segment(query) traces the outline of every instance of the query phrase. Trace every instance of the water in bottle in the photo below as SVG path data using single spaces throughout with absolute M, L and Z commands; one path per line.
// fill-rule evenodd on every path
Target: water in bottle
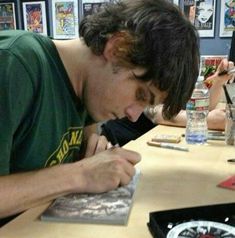
M 193 92 L 191 98 L 188 102 L 186 106 L 187 120 L 185 138 L 186 138 L 186 142 L 190 144 L 202 144 L 206 143 L 207 139 L 207 117 L 209 110 L 209 91 L 203 81 L 203 77 L 199 77 L 197 81 Z

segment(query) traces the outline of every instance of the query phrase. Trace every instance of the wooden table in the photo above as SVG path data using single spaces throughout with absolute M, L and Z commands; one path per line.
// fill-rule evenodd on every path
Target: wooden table
M 142 156 L 142 160 L 138 165 L 142 173 L 141 177 L 136 190 L 132 209 L 127 226 L 108 225 L 74 224 L 46 222 L 42 222 L 38 218 L 48 205 L 46 204 L 29 210 L 24 213 L 0 229 L 0 237 L 7 238 L 71 238 L 102 238 L 106 237 L 119 238 L 152 238 L 146 224 L 149 219 L 149 212 L 177 208 L 211 204 L 235 202 L 235 191 L 230 190 L 217 187 L 218 183 L 235 174 L 235 164 L 228 163 L 226 159 L 235 158 L 235 147 L 225 145 L 224 141 L 210 141 L 205 145 L 187 145 L 184 140 L 179 145 L 188 146 L 190 151 L 186 152 L 155 147 L 148 146 L 146 142 L 158 133 L 181 135 L 186 130 L 183 128 L 158 126 L 135 141 L 131 141 L 125 147 L 139 152 Z

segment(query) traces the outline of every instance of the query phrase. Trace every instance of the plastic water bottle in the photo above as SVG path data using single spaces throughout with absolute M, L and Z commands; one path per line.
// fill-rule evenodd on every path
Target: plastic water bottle
M 206 143 L 207 139 L 207 130 L 208 132 L 207 123 L 207 117 L 209 110 L 209 91 L 203 81 L 203 76 L 199 76 L 198 80 L 197 81 L 193 92 L 191 98 L 188 102 L 186 106 L 187 120 L 185 137 L 188 144 L 202 144 Z

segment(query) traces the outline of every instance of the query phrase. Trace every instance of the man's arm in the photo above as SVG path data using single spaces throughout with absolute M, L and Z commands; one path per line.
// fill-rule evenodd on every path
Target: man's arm
M 69 182 L 69 175 L 67 170 L 69 169 L 67 165 L 57 166 L 51 168 L 43 169 L 38 171 L 1 176 L 0 179 L 0 198 L 1 202 L 0 207 L 0 216 L 1 218 L 19 213 L 27 209 L 55 198 L 56 197 L 64 194 L 71 189 L 69 186 L 72 182 Z M 67 178 L 68 182 L 64 181 L 66 177 L 65 178 L 66 173 L 68 176 Z
M 0 218 L 6 217 L 18 213 L 42 203 L 49 201 L 59 196 L 74 192 L 83 193 L 101 193 L 116 188 L 120 185 L 126 185 L 131 179 L 135 172 L 134 165 L 140 161 L 140 156 L 138 153 L 120 148 L 112 148 L 114 149 L 106 150 L 93 156 L 74 163 L 58 165 L 48 168 L 30 172 L 1 176 L 0 179 Z

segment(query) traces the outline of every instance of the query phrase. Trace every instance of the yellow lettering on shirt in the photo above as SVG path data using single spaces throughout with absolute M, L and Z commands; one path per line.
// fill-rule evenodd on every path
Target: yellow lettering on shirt
M 48 159 L 45 165 L 45 167 L 47 167 L 59 164 L 64 162 L 67 160 L 72 161 L 75 159 L 70 157 L 72 156 L 74 151 L 79 151 L 81 146 L 83 135 L 83 127 L 72 127 L 74 128 L 69 128 L 67 132 L 63 135 L 59 145 L 55 152 L 53 152 L 51 156 Z

